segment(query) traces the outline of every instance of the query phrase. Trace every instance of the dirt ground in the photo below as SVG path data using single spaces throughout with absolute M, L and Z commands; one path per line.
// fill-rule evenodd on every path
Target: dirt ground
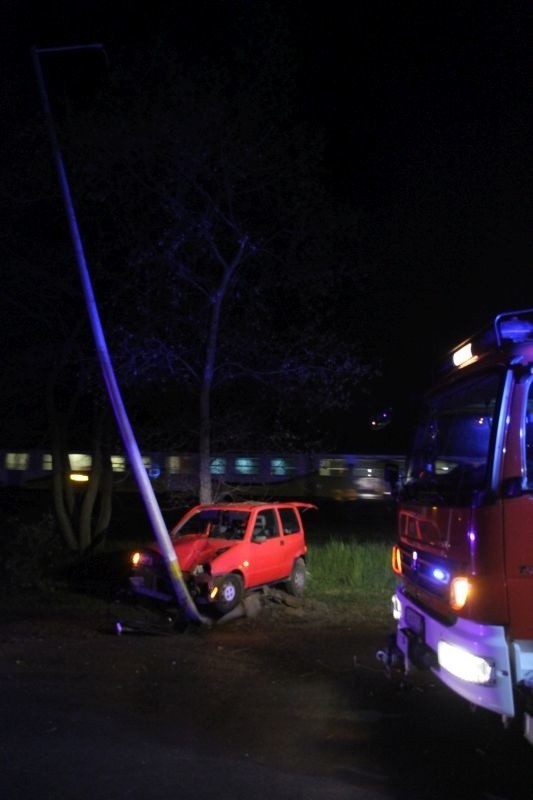
M 1 600 L 0 655 L 2 713 L 0 796 L 5 800 L 39 796 L 40 800 L 140 798 L 267 797 L 345 800 L 384 798 L 525 798 L 533 797 L 533 749 L 520 737 L 512 737 L 490 713 L 474 713 L 427 677 L 413 681 L 389 675 L 375 656 L 390 633 L 382 623 L 358 619 L 357 609 L 328 607 L 304 601 L 295 605 L 264 597 L 256 613 L 209 627 L 190 626 L 180 632 L 164 619 L 130 605 L 67 594 L 41 598 L 4 595 Z

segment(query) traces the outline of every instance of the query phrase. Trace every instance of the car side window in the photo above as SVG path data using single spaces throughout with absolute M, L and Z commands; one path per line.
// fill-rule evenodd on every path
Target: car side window
M 263 513 L 265 520 L 265 534 L 267 538 L 274 538 L 279 537 L 279 528 L 277 518 L 273 509 L 266 509 Z
M 283 508 L 279 510 L 283 532 L 286 536 L 300 532 L 300 524 L 295 510 L 291 508 Z
M 279 527 L 276 515 L 273 509 L 266 509 L 257 514 L 252 535 L 252 541 L 259 542 L 274 538 L 279 537 Z

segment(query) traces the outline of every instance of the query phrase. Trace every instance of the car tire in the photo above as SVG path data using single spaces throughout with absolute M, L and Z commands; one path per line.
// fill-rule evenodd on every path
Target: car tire
M 305 562 L 303 558 L 299 557 L 295 561 L 292 568 L 290 576 L 285 585 L 286 591 L 293 596 L 302 596 L 305 589 L 307 575 Z
M 218 592 L 217 599 L 213 605 L 218 613 L 223 615 L 228 613 L 236 607 L 241 602 L 244 592 L 243 582 L 240 576 L 233 573 L 230 573 L 217 580 Z

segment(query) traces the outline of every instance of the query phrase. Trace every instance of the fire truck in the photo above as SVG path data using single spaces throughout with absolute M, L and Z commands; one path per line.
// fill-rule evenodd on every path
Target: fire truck
M 426 670 L 473 707 L 480 707 L 500 715 L 505 727 L 518 728 L 533 745 L 533 308 L 499 314 L 488 326 L 450 351 L 422 402 L 398 498 L 397 535 L 392 550 L 392 568 L 398 579 L 391 606 L 395 627 L 384 660 L 404 673 Z

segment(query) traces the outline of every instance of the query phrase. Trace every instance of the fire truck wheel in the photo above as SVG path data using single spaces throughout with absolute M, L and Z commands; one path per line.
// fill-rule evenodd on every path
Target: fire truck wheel
M 304 592 L 306 581 L 306 566 L 303 558 L 300 557 L 295 560 L 289 579 L 285 585 L 286 591 L 293 596 L 301 596 Z
M 214 606 L 217 612 L 223 615 L 226 614 L 237 606 L 242 599 L 244 591 L 242 579 L 237 575 L 233 573 L 229 573 L 221 578 L 217 581 L 218 593 Z

